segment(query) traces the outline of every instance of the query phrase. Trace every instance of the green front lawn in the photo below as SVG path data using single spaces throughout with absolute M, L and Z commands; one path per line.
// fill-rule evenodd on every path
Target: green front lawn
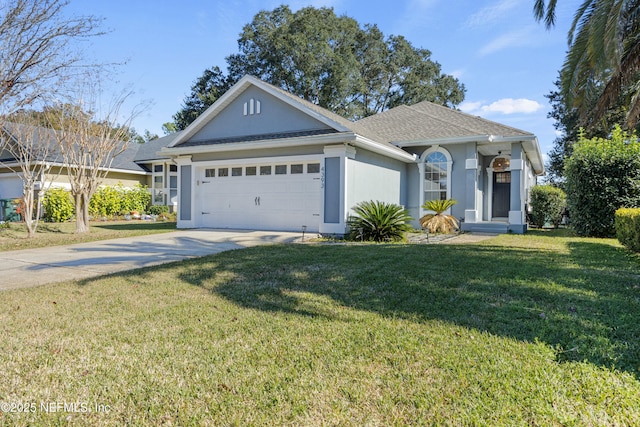
M 0 425 L 361 425 L 480 425 L 495 426 L 542 425 L 640 425 L 640 260 L 612 240 L 564 237 L 552 232 L 533 232 L 525 236 L 504 235 L 475 245 L 302 245 L 259 247 L 102 278 L 2 293 L 0 304 L 0 401 L 27 405 L 35 411 L 24 414 L 0 412 Z
M 29 239 L 27 233 L 25 225 L 21 223 L 8 223 L 0 225 L 0 251 L 38 248 L 43 247 L 81 243 L 110 239 L 175 231 L 176 227 L 176 222 L 161 222 L 135 220 L 131 221 L 119 221 L 91 222 L 89 233 L 75 234 L 75 222 L 55 223 L 40 223 L 36 232 L 36 237 Z

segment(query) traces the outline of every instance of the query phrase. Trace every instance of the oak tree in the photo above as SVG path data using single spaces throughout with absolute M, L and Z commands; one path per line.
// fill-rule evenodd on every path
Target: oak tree
M 337 16 L 332 8 L 307 7 L 294 12 L 287 6 L 281 6 L 271 11 L 260 11 L 243 29 L 238 40 L 239 52 L 226 57 L 228 76 L 218 66 L 209 69 L 196 81 L 182 108 L 173 118 L 178 131 L 184 129 L 233 84 L 246 74 L 252 75 L 347 118 L 355 120 L 404 104 L 412 104 L 427 100 L 454 108 L 464 100 L 465 88 L 455 77 L 443 73 L 440 64 L 432 60 L 430 50 L 415 47 L 402 36 L 385 36 L 376 25 L 360 25 L 355 19 L 345 16 Z

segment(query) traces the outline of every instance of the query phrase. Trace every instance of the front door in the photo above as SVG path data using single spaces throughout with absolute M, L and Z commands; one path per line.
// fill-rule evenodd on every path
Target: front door
M 494 172 L 493 177 L 492 216 L 495 218 L 508 218 L 510 207 L 510 194 L 511 174 L 510 170 L 505 172 Z

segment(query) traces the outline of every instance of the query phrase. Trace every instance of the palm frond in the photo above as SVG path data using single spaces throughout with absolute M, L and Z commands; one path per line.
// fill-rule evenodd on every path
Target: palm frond
M 557 0 L 550 0 L 547 6 L 544 0 L 536 0 L 534 4 L 534 16 L 537 21 L 541 21 L 544 20 L 546 29 L 549 29 L 555 25 L 555 21 L 556 17 L 555 11 L 557 3 Z
M 627 122 L 632 127 L 639 122 L 640 115 L 636 92 L 633 88 L 640 71 L 640 0 L 584 0 L 576 12 L 568 36 L 570 46 L 561 71 L 561 87 L 567 106 L 579 110 L 581 125 L 587 127 L 602 120 L 610 109 L 622 101 L 627 107 Z M 540 7 L 540 2 L 536 2 L 536 7 Z
M 358 239 L 381 242 L 388 240 L 394 241 L 401 240 L 406 232 L 410 231 L 411 227 L 409 223 L 412 219 L 406 210 L 399 205 L 377 201 L 366 201 L 360 203 L 353 207 L 354 214 L 348 218 L 349 236 L 353 241 Z
M 421 207 L 426 210 L 435 212 L 437 214 L 441 214 L 452 206 L 458 203 L 455 199 L 438 200 L 429 200 L 425 202 Z
M 436 233 L 440 232 L 445 233 L 451 233 L 459 228 L 458 222 L 456 218 L 450 215 L 434 214 L 427 214 L 420 218 L 420 223 L 422 228 L 427 229 L 431 233 Z

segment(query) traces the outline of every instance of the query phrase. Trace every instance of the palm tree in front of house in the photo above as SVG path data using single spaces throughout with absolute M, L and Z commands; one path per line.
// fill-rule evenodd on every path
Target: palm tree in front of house
M 425 215 L 420 218 L 420 223 L 422 228 L 427 230 L 431 233 L 450 233 L 457 230 L 459 226 L 457 219 L 453 216 L 445 213 L 449 208 L 458 202 L 454 199 L 447 199 L 445 200 L 430 200 L 425 202 L 421 207 L 425 210 L 433 212 Z

